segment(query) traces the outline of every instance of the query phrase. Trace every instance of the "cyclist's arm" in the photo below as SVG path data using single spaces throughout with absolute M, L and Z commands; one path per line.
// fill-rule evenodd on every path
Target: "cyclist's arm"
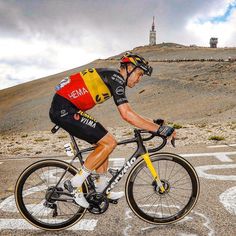
M 138 114 L 134 111 L 133 110 L 129 104 L 130 103 L 125 103 L 118 106 L 118 109 L 122 118 L 129 123 L 139 128 L 154 132 L 156 132 L 159 128 L 160 126 L 154 123 L 151 119 L 147 118 L 144 117 Z

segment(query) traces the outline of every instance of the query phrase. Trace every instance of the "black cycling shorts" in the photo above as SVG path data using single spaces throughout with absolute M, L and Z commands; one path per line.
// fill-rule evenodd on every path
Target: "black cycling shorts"
M 49 113 L 50 118 L 52 122 L 66 130 L 67 132 L 76 137 L 86 141 L 91 144 L 95 144 L 109 132 L 102 126 L 102 125 L 89 115 L 83 111 L 74 106 L 71 102 L 57 94 L 55 94 L 53 99 Z

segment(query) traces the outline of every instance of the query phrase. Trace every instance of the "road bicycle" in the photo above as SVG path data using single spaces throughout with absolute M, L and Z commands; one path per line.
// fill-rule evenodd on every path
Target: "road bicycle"
M 30 223 L 39 228 L 46 230 L 59 230 L 68 228 L 77 223 L 84 215 L 87 210 L 91 213 L 96 214 L 103 214 L 108 208 L 110 203 L 116 204 L 118 202 L 107 199 L 107 195 L 130 169 L 125 186 L 125 194 L 127 202 L 132 211 L 141 219 L 152 224 L 167 224 L 177 222 L 187 215 L 195 205 L 198 199 L 200 190 L 199 179 L 195 170 L 189 162 L 180 156 L 172 153 L 162 152 L 158 152 L 166 145 L 167 141 L 165 137 L 156 135 L 145 130 L 134 129 L 134 137 L 117 143 L 119 145 L 136 143 L 137 147 L 133 154 L 120 169 L 109 169 L 111 178 L 103 192 L 97 193 L 94 182 L 99 176 L 95 173 L 91 174 L 87 179 L 82 186 L 83 193 L 90 205 L 88 209 L 79 206 L 74 200 L 72 194 L 62 185 L 65 181 L 70 179 L 79 171 L 73 164 L 77 158 L 81 167 L 84 162 L 82 154 L 94 150 L 95 146 L 80 150 L 74 137 L 70 133 L 71 143 L 75 151 L 72 160 L 68 162 L 60 160 L 52 159 L 41 160 L 32 164 L 22 172 L 17 181 L 15 189 L 15 199 L 17 207 L 22 216 Z M 157 147 L 146 149 L 147 142 L 152 139 L 158 143 Z M 51 133 L 55 133 L 60 127 L 54 126 Z

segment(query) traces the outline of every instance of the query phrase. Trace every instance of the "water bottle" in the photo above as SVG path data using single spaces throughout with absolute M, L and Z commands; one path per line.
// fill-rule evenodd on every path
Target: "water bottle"
M 65 144 L 64 146 L 67 156 L 71 157 L 74 156 L 74 149 L 72 144 L 70 143 Z

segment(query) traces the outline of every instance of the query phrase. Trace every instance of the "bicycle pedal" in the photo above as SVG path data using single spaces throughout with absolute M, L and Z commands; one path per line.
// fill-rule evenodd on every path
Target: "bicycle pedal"
M 118 200 L 116 200 L 108 199 L 109 203 L 114 204 L 118 204 Z
M 56 190 L 60 192 L 63 192 L 63 188 L 61 187 L 57 187 Z

